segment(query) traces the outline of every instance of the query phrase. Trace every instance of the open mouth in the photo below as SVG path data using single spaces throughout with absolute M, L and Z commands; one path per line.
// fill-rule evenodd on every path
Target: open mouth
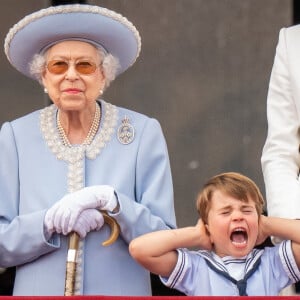
M 230 238 L 233 244 L 237 246 L 242 246 L 246 244 L 248 239 L 248 235 L 245 229 L 243 228 L 235 228 L 232 232 L 230 236 Z

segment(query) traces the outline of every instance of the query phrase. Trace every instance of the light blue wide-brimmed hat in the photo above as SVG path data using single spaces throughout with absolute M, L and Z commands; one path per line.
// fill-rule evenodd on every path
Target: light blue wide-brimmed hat
M 98 6 L 82 4 L 76 4 L 72 5 L 66 5 L 54 6 L 43 9 L 28 15 L 15 24 L 9 31 L 5 39 L 4 48 L 5 53 L 9 61 L 18 71 L 31 78 L 36 79 L 30 72 L 29 64 L 35 54 L 43 52 L 52 45 L 65 40 L 83 40 L 102 47 L 107 52 L 119 59 L 120 67 L 117 75 L 128 69 L 135 62 L 139 55 L 141 48 L 141 39 L 138 31 L 134 25 L 126 18 L 120 14 L 108 9 Z

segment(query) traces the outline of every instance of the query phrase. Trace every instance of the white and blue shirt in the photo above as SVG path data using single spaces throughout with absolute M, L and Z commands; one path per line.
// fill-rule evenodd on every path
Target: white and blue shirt
M 242 259 L 237 259 L 230 257 L 221 258 L 213 252 L 204 250 L 196 251 L 190 251 L 186 249 L 178 249 L 178 261 L 171 275 L 167 278 L 161 276 L 161 281 L 167 286 L 178 290 L 190 296 L 220 296 L 259 295 L 263 296 L 276 295 L 285 287 L 300 280 L 300 273 L 294 258 L 291 247 L 291 241 L 285 241 L 274 247 L 268 247 L 264 249 L 255 249 Z

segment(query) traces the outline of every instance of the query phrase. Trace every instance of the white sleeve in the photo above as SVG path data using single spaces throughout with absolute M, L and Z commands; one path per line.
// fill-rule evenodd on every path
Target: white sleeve
M 299 132 L 299 111 L 297 111 L 297 99 L 300 107 L 300 99 L 298 100 L 294 82 L 293 78 L 298 75 L 294 73 L 299 72 L 298 80 L 300 75 L 300 59 L 294 60 L 296 53 L 299 58 L 300 50 L 300 28 L 298 27 L 291 30 L 286 28 L 281 29 L 273 67 L 271 75 L 267 100 L 268 135 L 264 146 L 261 160 L 266 190 L 268 215 L 290 218 L 300 218 L 300 186 L 298 176 L 300 163 L 299 148 L 300 143 Z

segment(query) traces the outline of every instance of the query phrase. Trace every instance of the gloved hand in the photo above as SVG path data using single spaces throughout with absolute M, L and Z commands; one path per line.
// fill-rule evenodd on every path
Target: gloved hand
M 95 209 L 86 209 L 79 215 L 75 224 L 71 231 L 75 231 L 82 239 L 86 236 L 88 232 L 95 230 L 100 230 L 104 223 L 104 219 L 102 213 L 99 211 Z
M 79 215 L 83 210 L 91 208 L 97 208 L 103 210 L 109 211 L 113 211 L 116 207 L 118 203 L 117 199 L 115 195 L 114 190 L 111 186 L 105 185 L 99 185 L 84 188 L 78 191 L 66 195 L 60 200 L 56 203 L 46 212 L 44 224 L 48 232 L 56 231 L 58 233 L 68 234 L 74 227 L 76 221 Z

